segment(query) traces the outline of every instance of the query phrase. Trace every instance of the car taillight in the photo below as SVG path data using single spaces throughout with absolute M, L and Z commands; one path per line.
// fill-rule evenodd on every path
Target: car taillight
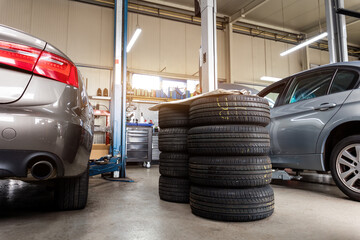
M 64 58 L 52 53 L 35 48 L 20 44 L 12 43 L 0 40 L 0 64 L 2 64 L 28 71 L 33 71 L 35 74 L 47 77 L 73 86 L 78 88 L 78 78 L 77 69 L 75 65 L 70 61 Z
M 78 88 L 78 76 L 76 67 L 73 63 L 68 60 L 57 55 L 49 52 L 43 51 L 41 54 L 39 59 L 35 67 L 34 72 L 36 74 L 50 78 L 73 86 Z
M 42 50 L 19 44 L 2 41 L 0 41 L 0 64 L 4 64 L 10 66 L 22 69 L 28 71 L 33 71 L 34 67 L 39 56 Z

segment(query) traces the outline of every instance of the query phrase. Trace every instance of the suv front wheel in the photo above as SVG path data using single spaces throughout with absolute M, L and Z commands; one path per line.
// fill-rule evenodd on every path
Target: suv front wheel
M 360 135 L 354 135 L 343 139 L 336 145 L 332 151 L 330 161 L 330 167 L 331 173 L 335 183 L 340 189 L 344 193 L 352 199 L 360 202 Z

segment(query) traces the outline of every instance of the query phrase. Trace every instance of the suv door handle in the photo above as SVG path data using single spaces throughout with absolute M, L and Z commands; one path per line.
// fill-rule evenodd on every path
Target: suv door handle
M 337 104 L 335 103 L 323 103 L 321 104 L 320 105 L 320 106 L 314 108 L 314 110 L 318 110 L 323 111 L 330 110 L 328 109 L 333 108 L 337 106 Z

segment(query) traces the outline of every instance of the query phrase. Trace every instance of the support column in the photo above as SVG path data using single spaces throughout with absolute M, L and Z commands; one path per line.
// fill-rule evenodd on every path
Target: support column
M 300 50 L 301 61 L 302 69 L 302 70 L 306 70 L 310 69 L 309 56 L 309 46 L 305 46 L 304 48 Z
M 123 5 L 122 0 L 115 0 L 115 11 L 114 26 L 115 30 L 114 53 L 114 74 L 112 86 L 111 114 L 112 140 L 112 151 L 113 156 L 120 156 L 121 150 L 121 104 L 122 99 L 121 94 L 122 62 L 122 27 L 123 9 Z
M 344 15 L 338 14 L 336 12 L 338 8 L 344 8 L 344 0 L 325 0 L 325 8 L 327 25 L 328 39 L 329 52 L 330 58 L 330 63 L 341 62 L 349 61 L 348 60 L 347 37 L 345 17 Z
M 112 155 L 115 157 L 121 157 L 121 172 L 115 171 L 114 173 L 114 177 L 118 177 L 125 178 L 126 176 L 126 137 L 126 92 L 127 56 L 126 52 L 127 36 L 127 0 L 115 0 L 115 15 L 114 24 L 115 28 L 114 55 L 114 78 L 112 91 L 111 112 L 111 121 L 113 142 L 112 145 Z
M 202 58 L 201 75 L 201 87 L 203 93 L 207 92 L 212 91 L 218 88 L 217 71 L 217 51 L 216 28 L 216 0 L 201 0 L 201 19 L 202 53 L 201 60 Z
M 225 38 L 226 60 L 225 65 L 226 63 L 226 82 L 229 83 L 234 83 L 233 74 L 233 61 L 232 57 L 233 53 L 232 51 L 233 41 L 233 32 L 232 23 L 228 23 L 227 25 L 226 23 L 225 34 Z
M 123 49 L 122 47 L 123 55 L 123 60 L 122 65 L 123 63 L 122 72 L 122 83 L 121 106 L 121 159 L 122 159 L 121 163 L 122 163 L 120 175 L 121 179 L 126 177 L 126 108 L 127 74 L 127 50 L 126 52 L 127 46 L 127 36 L 128 14 L 128 0 L 123 0 Z

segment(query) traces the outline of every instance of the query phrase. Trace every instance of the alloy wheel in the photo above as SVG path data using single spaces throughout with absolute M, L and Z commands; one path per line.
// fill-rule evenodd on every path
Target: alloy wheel
M 355 192 L 360 193 L 360 144 L 351 144 L 342 149 L 338 155 L 336 162 L 336 171 L 338 176 L 343 184 L 349 189 Z

